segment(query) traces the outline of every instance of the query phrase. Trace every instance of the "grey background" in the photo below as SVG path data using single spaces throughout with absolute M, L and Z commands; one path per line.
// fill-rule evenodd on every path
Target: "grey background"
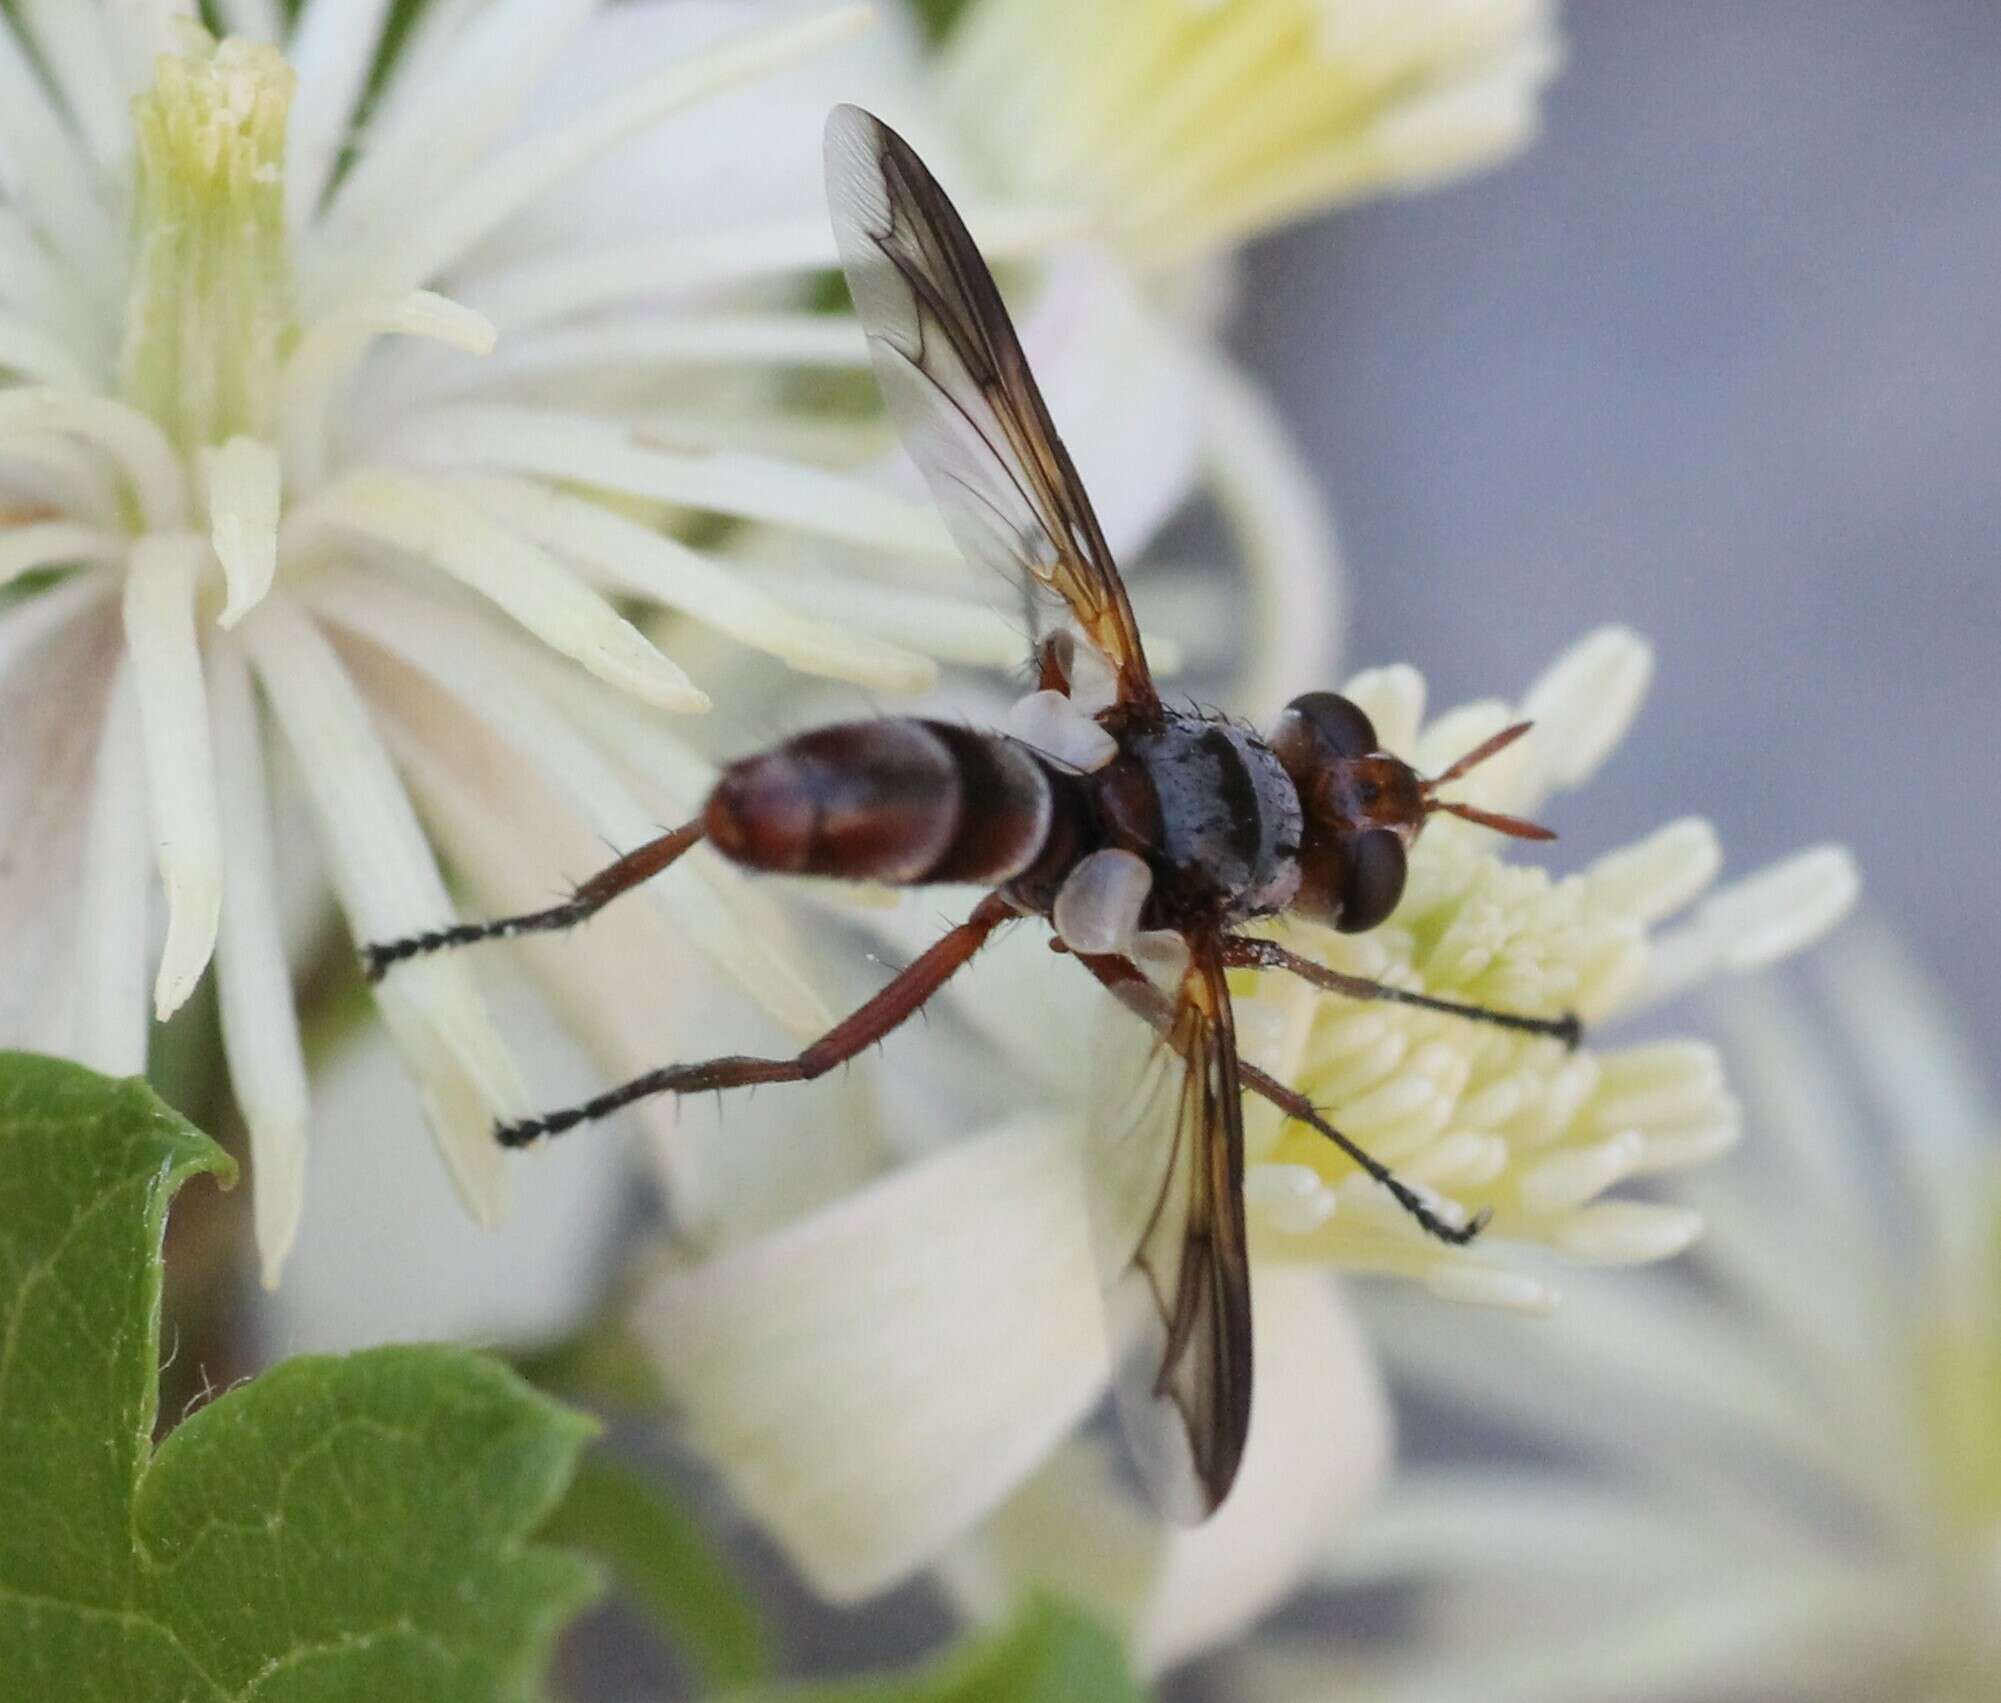
M 1338 511 L 1352 580 L 1352 661 L 1415 661 L 1443 700 L 1516 689 L 1575 634 L 1604 620 L 1628 621 L 1658 645 L 1657 686 L 1631 739 L 1596 783 L 1560 800 L 1563 862 L 1611 847 L 1687 810 L 1714 818 L 1737 870 L 1825 837 L 1854 846 L 1874 900 L 1909 932 L 1983 1038 L 2001 1033 L 1993 843 L 2001 802 L 1994 728 L 2001 626 L 2001 9 L 1990 0 L 1601 0 L 1566 8 L 1570 63 L 1549 94 L 1543 138 L 1508 168 L 1444 191 L 1358 209 L 1268 241 L 1253 256 L 1239 339 L 1315 457 Z

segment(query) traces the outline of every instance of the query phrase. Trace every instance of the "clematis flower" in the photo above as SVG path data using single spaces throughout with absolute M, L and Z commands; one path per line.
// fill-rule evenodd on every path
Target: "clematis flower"
M 1720 1013 L 1748 1088 L 1753 1137 L 1732 1161 L 1677 1184 L 1673 1193 L 1710 1224 L 1689 1269 L 1573 1293 L 1560 1331 L 1471 1345 L 1437 1312 L 1370 1308 L 1398 1379 L 1447 1401 L 1475 1427 L 1495 1425 L 1536 1458 L 1422 1459 L 1324 1554 L 1320 1578 L 1331 1587 L 1417 1589 L 1394 1649 L 1320 1648 L 1295 1640 L 1247 1653 L 1229 1672 L 1229 1694 L 1259 1703 L 1344 1699 L 1555 1703 L 1609 1696 L 1667 1702 L 1722 1696 L 1966 1700 L 1991 1697 L 2001 1615 L 2001 1145 L 2001 1114 L 1945 999 L 1885 932 L 1856 930 L 1826 957 L 1815 1003 L 1775 988 L 1735 994 Z
M 933 658 L 848 622 L 801 609 L 649 520 L 752 521 L 927 560 L 950 552 L 929 510 L 827 469 L 777 455 L 675 445 L 534 333 L 602 290 L 643 239 L 674 254 L 636 321 L 662 344 L 726 344 L 735 418 L 752 419 L 778 387 L 755 376 L 772 338 L 798 328 L 762 308 L 773 272 L 812 277 L 832 239 L 742 203 L 714 229 L 583 231 L 550 212 L 610 149 L 680 116 L 685 151 L 700 155 L 704 106 L 857 30 L 866 7 L 708 17 L 702 42 L 677 33 L 633 51 L 588 107 L 529 123 L 536 85 L 594 8 L 532 0 L 427 9 L 378 90 L 365 93 L 388 6 L 315 0 L 279 50 L 275 8 L 246 1 L 220 9 L 246 33 L 216 43 L 169 2 L 22 7 L 0 22 L 0 523 L 0 789 L 0 1037 L 127 1073 L 145 1065 L 150 1023 L 183 1006 L 213 961 L 230 1074 L 250 1130 L 265 1277 L 273 1279 L 299 1222 L 308 1095 L 281 910 L 307 859 L 273 822 L 272 791 L 296 778 L 312 804 L 325 871 L 359 941 L 448 923 L 454 913 L 407 780 L 478 902 L 515 904 L 685 812 L 709 771 L 665 720 L 707 707 L 703 688 L 613 606 L 627 598 L 681 611 L 689 625 L 817 675 L 902 692 L 930 683 Z M 442 957 L 397 967 L 376 994 L 462 1195 L 483 1222 L 500 1214 L 504 1179 L 489 1129 L 529 1100 L 466 961 Z M 614 1056 L 668 919 L 795 1032 L 826 1020 L 770 909 L 720 866 L 636 906 L 594 972 L 542 959 Z M 163 946 L 150 929 L 154 879 L 165 892 Z M 398 358 L 411 341 L 435 344 L 433 361 Z
M 1845 852 L 1812 850 L 1703 899 L 1720 862 L 1712 830 L 1688 819 L 1563 879 L 1507 861 L 1496 835 L 1440 819 L 1415 846 L 1405 900 L 1383 928 L 1358 937 L 1288 925 L 1288 944 L 1331 965 L 1427 993 L 1545 1015 L 1574 1009 L 1594 1031 L 1584 1049 L 1401 1006 L 1351 1004 L 1275 975 L 1233 977 L 1243 1055 L 1308 1092 L 1330 1120 L 1433 1194 L 1445 1214 L 1493 1208 L 1489 1233 L 1465 1249 L 1430 1240 L 1377 1185 L 1318 1137 L 1248 1104 L 1246 1197 L 1252 1237 L 1260 1378 L 1242 1476 L 1217 1520 L 1194 1532 L 1163 1533 L 1105 1468 L 1064 1444 L 1102 1396 L 1108 1362 L 1082 1205 L 1078 1141 L 1097 989 L 1022 925 L 946 987 L 929 1039 L 947 1054 L 926 1103 L 907 1098 L 874 1147 L 907 1155 L 875 1181 L 655 1281 L 637 1314 L 690 1439 L 823 1593 L 858 1598 L 943 1561 L 971 1604 L 992 1607 L 1031 1578 L 1087 1590 L 1127 1623 L 1140 1660 L 1158 1669 L 1238 1631 L 1291 1590 L 1387 1458 L 1387 1422 L 1367 1354 L 1332 1285 L 1332 1273 L 1366 1271 L 1417 1280 L 1435 1296 L 1536 1311 L 1553 1303 L 1552 1265 L 1656 1261 L 1688 1245 L 1701 1224 L 1687 1209 L 1601 1197 L 1621 1180 L 1713 1159 L 1736 1138 L 1737 1112 L 1713 1050 L 1692 1040 L 1601 1047 L 1596 1029 L 1715 975 L 1754 969 L 1805 945 L 1844 914 L 1856 884 Z M 1620 741 L 1652 668 L 1642 641 L 1614 628 L 1587 637 L 1512 705 L 1476 703 L 1424 722 L 1422 680 L 1405 667 L 1373 671 L 1348 686 L 1388 747 L 1432 772 L 1514 719 L 1534 718 L 1536 731 L 1468 779 L 1470 802 L 1517 813 L 1587 779 Z M 783 1112 L 771 1094 L 759 1116 L 818 1146 L 838 1137 L 826 1099 Z M 1086 1557 L 1059 1541 L 1066 1529 L 1132 1535 Z M 982 1125 L 981 1084 L 1013 1105 Z
M 993 170 L 1018 186 L 1082 195 L 1097 207 L 1119 247 L 1143 270 L 1204 258 L 1291 220 L 1370 194 L 1424 187 L 1498 162 L 1522 148 L 1537 126 L 1539 94 L 1562 62 L 1553 0 L 1151 0 L 1075 8 L 1054 0 L 971 0 L 952 28 L 941 66 L 946 99 Z

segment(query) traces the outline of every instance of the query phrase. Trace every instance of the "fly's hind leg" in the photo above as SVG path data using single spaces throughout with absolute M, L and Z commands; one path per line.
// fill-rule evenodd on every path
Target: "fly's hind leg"
M 1452 1224 L 1438 1214 L 1420 1193 L 1358 1143 L 1330 1124 L 1305 1095 L 1289 1088 L 1247 1061 L 1238 1061 L 1241 1086 L 1267 1100 L 1288 1117 L 1308 1126 L 1348 1155 L 1364 1173 L 1385 1189 L 1425 1232 L 1454 1246 L 1470 1243 L 1484 1230 L 1490 1216 L 1485 1210 L 1464 1224 Z M 1172 1012 L 1168 1001 L 1139 968 L 1124 956 L 1076 954 L 1078 961 L 1131 1010 L 1165 1035 L 1171 1026 Z M 1228 949 L 1234 937 L 1225 937 L 1225 963 L 1232 962 Z
M 1019 913 L 996 892 L 980 902 L 966 922 L 949 931 L 853 1013 L 790 1060 L 736 1055 L 665 1067 L 644 1074 L 574 1107 L 497 1128 L 496 1137 L 503 1146 L 519 1147 L 601 1117 L 652 1095 L 701 1093 L 766 1084 L 812 1081 L 881 1039 L 913 1015 L 959 969 L 964 966 L 1000 925 Z
M 1575 1014 L 1543 1018 L 1442 999 L 1332 970 L 1268 940 L 1226 934 L 1221 947 L 1227 967 L 1283 970 L 1317 987 L 1358 1000 L 1385 1001 L 1443 1013 L 1525 1033 L 1556 1038 L 1573 1051 L 1582 1040 L 1582 1026 Z
M 395 963 L 431 952 L 493 938 L 508 938 L 527 933 L 562 930 L 581 923 L 612 900 L 669 867 L 705 835 L 699 818 L 630 851 L 582 884 L 570 899 L 547 909 L 484 922 L 460 924 L 386 942 L 372 943 L 362 949 L 363 964 L 369 981 L 379 981 Z

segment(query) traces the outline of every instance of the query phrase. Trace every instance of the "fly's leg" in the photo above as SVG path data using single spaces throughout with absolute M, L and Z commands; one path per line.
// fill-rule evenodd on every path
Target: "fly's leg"
M 1282 1084 L 1255 1066 L 1240 1061 L 1240 1076 L 1244 1087 L 1268 1101 L 1288 1117 L 1308 1126 L 1345 1152 L 1363 1171 L 1384 1188 L 1429 1235 L 1454 1245 L 1469 1244 L 1483 1231 L 1492 1214 L 1484 1209 L 1463 1225 L 1451 1225 L 1434 1212 L 1419 1193 L 1365 1149 L 1327 1122 L 1306 1096 Z
M 562 930 L 581 923 L 610 901 L 669 867 L 705 835 L 700 818 L 630 851 L 581 885 L 570 900 L 543 910 L 480 923 L 466 923 L 363 947 L 362 961 L 369 981 L 378 981 L 398 962 L 438 950 L 495 938 L 508 938 L 527 933 Z
M 1319 988 L 1359 1000 L 1392 1002 L 1452 1015 L 1520 1032 L 1557 1038 L 1573 1051 L 1582 1039 L 1582 1024 L 1573 1013 L 1552 1020 L 1437 998 L 1332 970 L 1268 940 L 1225 934 L 1221 946 L 1227 967 L 1283 970 Z
M 1258 1094 L 1290 1118 L 1304 1124 L 1334 1144 L 1392 1196 L 1425 1232 L 1444 1242 L 1462 1246 L 1476 1239 L 1491 1217 L 1485 1210 L 1463 1225 L 1453 1225 L 1438 1215 L 1419 1193 L 1362 1146 L 1330 1124 L 1305 1095 L 1288 1088 L 1254 1065 L 1239 1059 L 1239 1078 L 1244 1089 Z M 1075 955 L 1120 1001 L 1165 1035 L 1173 1021 L 1169 1002 L 1136 965 L 1121 955 Z M 1226 959 L 1230 937 L 1225 937 Z
M 997 893 L 984 898 L 966 921 L 944 935 L 863 1005 L 792 1059 L 770 1059 L 736 1055 L 655 1069 L 572 1108 L 498 1127 L 495 1135 L 503 1146 L 519 1147 L 601 1117 L 652 1095 L 701 1093 L 766 1084 L 812 1081 L 881 1039 L 913 1015 L 958 970 L 967 963 L 1000 925 L 1019 913 Z

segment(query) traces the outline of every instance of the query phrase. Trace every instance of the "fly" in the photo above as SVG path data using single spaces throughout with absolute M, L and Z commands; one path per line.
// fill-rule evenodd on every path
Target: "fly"
M 1134 1070 L 1100 1072 L 1114 1091 L 1093 1114 L 1087 1170 L 1093 1228 L 1119 1360 L 1114 1382 L 1129 1439 L 1158 1505 L 1184 1522 L 1205 1519 L 1228 1496 L 1248 1433 L 1252 1380 L 1250 1284 L 1243 1202 L 1242 1094 L 1254 1092 L 1340 1148 L 1434 1238 L 1465 1244 L 1486 1221 L 1452 1222 L 1294 1091 L 1238 1057 L 1225 971 L 1236 966 L 1283 972 L 1346 998 L 1399 1002 L 1577 1044 L 1579 1023 L 1449 1002 L 1344 974 L 1240 930 L 1251 921 L 1290 912 L 1353 933 L 1387 919 L 1404 889 L 1408 852 L 1430 815 L 1443 810 L 1518 838 L 1549 839 L 1548 830 L 1441 796 L 1442 789 L 1528 731 L 1508 727 L 1429 780 L 1383 749 L 1365 712 L 1333 692 L 1295 698 L 1267 735 L 1166 705 L 1153 682 L 1131 606 L 1094 511 L 1052 422 L 990 272 L 946 194 L 904 140 L 870 114 L 842 105 L 825 131 L 829 201 L 842 262 L 888 407 L 960 550 L 1067 622 L 1034 642 L 1038 686 L 1011 736 L 907 717 L 826 726 L 729 765 L 694 820 L 624 855 L 548 910 L 371 945 L 363 953 L 371 979 L 424 951 L 577 924 L 703 842 L 749 870 L 904 884 L 975 883 L 990 889 L 968 915 L 843 1021 L 793 1058 L 724 1057 L 658 1068 L 575 1106 L 498 1128 L 503 1145 L 524 1146 L 650 1097 L 814 1080 L 904 1023 L 1003 926 L 1028 915 L 1049 921 L 1061 948 L 1145 1026 Z

